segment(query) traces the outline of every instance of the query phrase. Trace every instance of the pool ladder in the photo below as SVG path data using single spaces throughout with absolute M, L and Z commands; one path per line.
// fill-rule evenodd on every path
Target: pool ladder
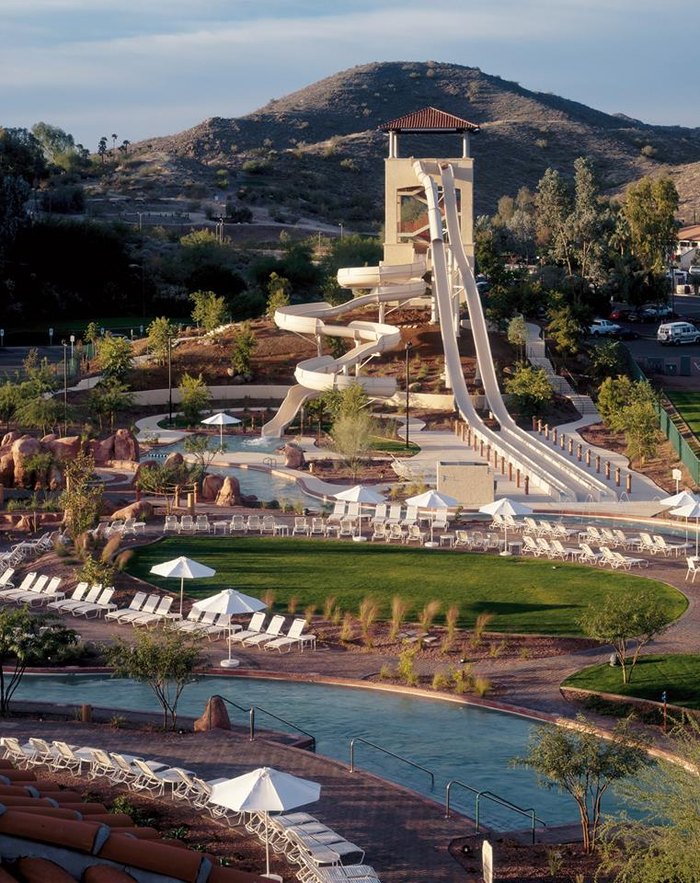
M 256 711 L 266 715 L 306 736 L 309 741 L 308 746 L 302 746 L 314 753 L 316 749 L 316 740 L 313 735 L 295 724 L 273 713 L 266 709 L 254 705 L 249 707 L 242 706 L 225 697 L 219 695 L 218 698 L 222 699 L 225 703 L 242 711 L 248 715 L 249 740 L 254 742 L 256 733 Z
M 265 457 L 262 462 L 266 466 L 272 469 L 277 466 L 277 462 L 276 458 L 270 457 Z

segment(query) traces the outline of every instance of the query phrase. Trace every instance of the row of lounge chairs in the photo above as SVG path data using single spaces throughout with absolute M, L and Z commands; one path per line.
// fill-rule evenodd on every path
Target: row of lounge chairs
M 214 819 L 232 827 L 244 827 L 251 834 L 267 841 L 275 853 L 284 855 L 288 862 L 297 866 L 297 878 L 304 883 L 334 883 L 351 879 L 359 883 L 380 883 L 372 866 L 362 864 L 365 854 L 362 848 L 348 841 L 314 817 L 302 812 L 285 814 L 243 813 L 227 809 L 211 801 L 212 786 L 227 780 L 222 778 L 203 780 L 194 771 L 131 755 L 108 751 L 92 746 L 77 747 L 60 740 L 50 742 L 38 737 L 32 737 L 24 744 L 15 736 L 5 736 L 0 741 L 4 758 L 20 768 L 27 769 L 43 766 L 53 771 L 64 771 L 76 776 L 84 775 L 93 780 L 103 777 L 115 785 L 123 785 L 130 790 L 158 797 L 168 792 L 173 800 L 186 802 L 196 809 L 206 811 Z M 95 810 L 100 806 L 85 804 Z
M 276 650 L 280 652 L 288 652 L 297 645 L 302 652 L 306 646 L 316 649 L 316 638 L 314 634 L 305 632 L 306 622 L 304 618 L 295 618 L 284 635 L 283 632 L 285 617 L 281 615 L 273 615 L 265 628 L 265 621 L 266 617 L 263 611 L 252 615 L 251 619 L 247 628 L 229 635 L 232 644 L 240 643 L 244 647 L 256 646 L 265 650 Z
M 53 548 L 53 533 L 47 532 L 38 538 L 33 540 L 24 540 L 11 546 L 9 550 L 0 555 L 0 566 L 11 567 L 15 567 L 22 563 L 35 558 L 49 551 Z
M 533 537 L 529 535 L 523 535 L 523 554 L 530 554 L 536 557 L 547 557 L 553 559 L 570 560 L 588 564 L 609 565 L 614 569 L 624 569 L 629 570 L 633 567 L 646 567 L 650 564 L 647 559 L 627 556 L 605 545 L 601 546 L 598 551 L 594 551 L 590 544 L 584 542 L 580 543 L 578 547 L 564 546 L 560 540 L 554 539 L 548 540 L 543 537 Z
M 26 605 L 32 608 L 45 605 L 47 610 L 60 613 L 70 613 L 76 616 L 97 617 L 115 607 L 111 600 L 115 590 L 111 587 L 104 587 L 100 584 L 89 586 L 87 582 L 82 582 L 77 585 L 69 598 L 59 590 L 62 581 L 61 577 L 29 572 L 18 586 L 14 587 L 10 578 L 12 576 L 11 569 L 0 576 L 0 602 Z

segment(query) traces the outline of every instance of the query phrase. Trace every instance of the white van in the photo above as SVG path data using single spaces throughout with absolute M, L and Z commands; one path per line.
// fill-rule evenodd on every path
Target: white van
M 657 341 L 663 345 L 679 345 L 685 343 L 698 343 L 700 340 L 700 331 L 692 324 L 685 322 L 672 322 L 659 325 L 657 332 Z

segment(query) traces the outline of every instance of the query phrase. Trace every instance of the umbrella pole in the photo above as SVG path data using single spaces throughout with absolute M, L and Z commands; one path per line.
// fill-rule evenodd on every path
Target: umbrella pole
M 184 577 L 181 577 L 180 603 L 180 617 L 182 618 L 183 611 L 184 589 Z
M 269 812 L 265 810 L 265 835 L 266 857 L 266 876 L 269 877 L 270 873 L 270 867 L 269 844 Z
M 220 427 L 220 449 L 223 450 L 223 423 Z

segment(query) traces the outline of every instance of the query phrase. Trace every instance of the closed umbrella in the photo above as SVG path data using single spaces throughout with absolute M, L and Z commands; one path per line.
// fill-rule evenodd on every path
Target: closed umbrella
M 229 615 L 252 613 L 265 609 L 267 605 L 261 600 L 245 594 L 234 589 L 230 588 L 208 597 L 200 600 L 192 605 L 194 609 L 203 612 L 212 612 L 220 614 Z M 228 648 L 228 659 L 221 660 L 220 667 L 238 667 L 240 661 L 231 657 L 231 636 L 232 630 L 229 623 Z
M 435 513 L 457 507 L 460 505 L 458 500 L 446 494 L 443 494 L 435 490 L 429 490 L 422 494 L 407 498 L 406 504 L 422 509 L 426 509 L 431 511 L 431 520 L 430 529 L 431 537 L 430 542 L 433 546 L 433 530 Z
M 531 507 L 518 501 L 505 497 L 481 506 L 478 511 L 485 514 L 506 516 L 506 515 L 514 517 L 519 516 L 531 515 L 533 511 Z M 504 549 L 500 554 L 503 556 L 510 556 L 512 553 L 508 550 L 507 539 L 507 523 L 504 522 Z
M 263 767 L 235 778 L 213 785 L 210 797 L 211 803 L 241 812 L 265 812 L 266 877 L 270 875 L 268 818 L 271 811 L 285 811 L 317 801 L 320 796 L 320 785 L 315 782 L 297 777 L 271 768 Z
M 362 506 L 374 505 L 372 506 L 385 502 L 385 497 L 371 488 L 361 485 L 355 485 L 355 486 L 335 494 L 336 499 L 348 502 L 356 502 L 360 504 L 360 515 L 358 519 L 358 535 L 361 534 L 362 520 Z
M 671 511 L 672 516 L 685 517 L 687 523 L 688 518 L 694 518 L 696 522 L 696 542 L 695 557 L 698 557 L 699 553 L 699 541 L 698 524 L 700 520 L 700 501 L 695 501 L 682 506 Z
M 223 450 L 223 425 L 230 425 L 239 424 L 243 421 L 239 419 L 229 415 L 224 412 L 218 412 L 202 420 L 202 424 L 219 426 L 220 430 L 220 445 Z
M 184 579 L 198 579 L 215 575 L 216 571 L 209 567 L 184 556 L 153 566 L 150 571 L 153 574 L 168 578 L 180 578 L 181 582 L 180 591 L 180 614 L 182 616 L 184 592 Z

